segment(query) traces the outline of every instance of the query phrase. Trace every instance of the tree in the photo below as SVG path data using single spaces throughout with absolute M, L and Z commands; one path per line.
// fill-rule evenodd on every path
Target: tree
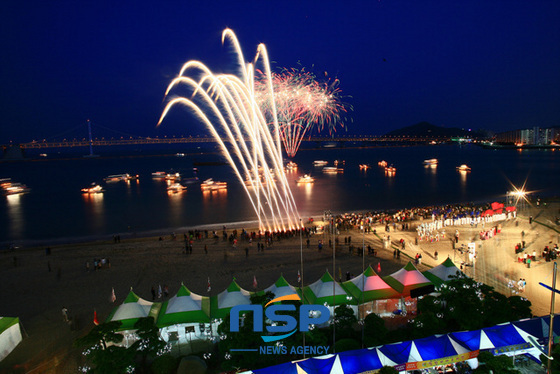
M 372 314 L 367 315 L 364 321 L 364 345 L 367 347 L 371 347 L 380 345 L 386 343 L 386 339 L 388 332 L 387 328 L 385 326 L 385 321 L 375 313 L 370 313 Z
M 336 333 L 338 338 L 350 338 L 355 336 L 356 332 L 354 329 L 354 325 L 357 321 L 357 319 L 352 308 L 344 304 L 343 304 L 336 307 L 334 311 L 333 325 L 336 329 Z
M 394 367 L 388 366 L 383 366 L 378 372 L 378 374 L 398 374 L 398 372 Z
M 82 368 L 85 373 L 123 373 L 129 368 L 133 366 L 133 355 L 126 348 L 113 345 L 122 342 L 123 338 L 122 334 L 116 332 L 121 325 L 121 321 L 114 321 L 96 326 L 86 335 L 76 340 L 75 345 L 83 349 L 83 354 L 86 359 L 86 364 Z
M 167 345 L 167 343 L 160 338 L 159 331 L 156 325 L 153 317 L 144 317 L 146 318 L 141 318 L 135 323 L 134 328 L 136 328 L 136 334 L 139 339 L 130 346 L 129 349 L 132 353 L 141 357 L 141 361 L 139 367 L 136 367 L 141 371 L 148 372 L 147 361 L 163 354 Z
M 517 369 L 516 370 L 511 357 L 505 355 L 495 356 L 488 352 L 481 352 L 478 357 L 480 365 L 478 368 L 473 371 L 473 373 L 480 373 L 485 374 L 490 373 L 517 374 L 521 374 Z

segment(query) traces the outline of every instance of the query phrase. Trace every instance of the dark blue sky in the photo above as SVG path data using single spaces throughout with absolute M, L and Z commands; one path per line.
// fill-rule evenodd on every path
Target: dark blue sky
M 4 1 L 0 6 L 1 88 L 0 143 L 47 138 L 60 134 L 69 136 L 86 135 L 83 129 L 68 131 L 91 118 L 95 124 L 127 134 L 144 136 L 165 135 L 192 135 L 204 130 L 179 108 L 159 129 L 154 128 L 162 110 L 163 92 L 185 61 L 199 59 L 216 72 L 232 72 L 232 55 L 221 44 L 221 31 L 228 26 L 236 32 L 247 59 L 252 59 L 259 42 L 264 42 L 276 67 L 306 67 L 318 74 L 324 71 L 341 80 L 340 86 L 354 110 L 346 130 L 348 134 L 380 134 L 423 121 L 446 127 L 483 128 L 498 131 L 536 126 L 560 126 L 560 1 L 550 1 L 385 1 L 249 1 L 72 1 Z

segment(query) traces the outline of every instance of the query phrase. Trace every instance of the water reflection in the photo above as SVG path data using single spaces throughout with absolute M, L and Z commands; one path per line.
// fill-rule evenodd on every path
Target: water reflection
M 82 194 L 83 199 L 86 205 L 86 210 L 87 218 L 91 219 L 96 230 L 97 229 L 102 229 L 104 226 L 104 193 L 94 193 L 92 194 Z
M 10 232 L 14 234 L 14 236 L 19 236 L 23 233 L 24 219 L 21 200 L 23 196 L 22 194 L 6 195 L 8 210 L 9 224 L 9 228 Z
M 170 221 L 173 226 L 178 226 L 181 222 L 182 213 L 184 212 L 184 203 L 186 192 L 185 190 L 167 190 L 167 194 L 169 198 L 169 215 Z

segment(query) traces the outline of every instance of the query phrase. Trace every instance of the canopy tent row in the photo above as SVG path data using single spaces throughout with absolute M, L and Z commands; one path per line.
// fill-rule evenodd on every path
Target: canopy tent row
M 151 302 L 140 297 L 131 290 L 122 304 L 114 309 L 106 321 L 122 321 L 119 331 L 124 331 L 128 339 L 133 339 L 134 324 L 142 317 L 152 316 L 163 333 L 164 338 L 182 341 L 207 338 L 217 331 L 217 326 L 229 313 L 232 307 L 251 303 L 250 299 L 253 294 L 262 295 L 267 292 L 271 292 L 275 298 L 292 294 L 298 294 L 304 304 L 321 304 L 327 306 L 332 312 L 334 307 L 343 304 L 349 305 L 356 314 L 360 305 L 370 304 L 368 313 L 373 312 L 372 303 L 387 300 L 395 300 L 396 303 L 384 305 L 388 313 L 400 308 L 401 300 L 410 295 L 411 290 L 431 284 L 443 283 L 445 274 L 455 267 L 449 258 L 441 265 L 443 270 L 434 272 L 429 279 L 421 274 L 410 261 L 403 269 L 382 278 L 370 267 L 356 277 L 343 283 L 337 283 L 327 270 L 319 280 L 302 288 L 292 286 L 282 275 L 273 285 L 256 293 L 243 289 L 234 279 L 226 289 L 217 295 L 211 296 L 203 296 L 193 293 L 183 283 L 175 296 L 164 302 Z M 360 313 L 362 319 L 365 315 L 365 306 Z
M 401 372 L 425 369 L 436 366 L 465 361 L 473 368 L 479 366 L 476 358 L 481 351 L 489 351 L 495 355 L 529 354 L 534 360 L 539 361 L 539 350 L 530 343 L 531 336 L 543 346 L 548 338 L 549 316 L 506 323 L 483 329 L 472 331 L 457 332 L 444 335 L 437 335 L 425 338 L 364 349 L 349 351 L 290 362 L 266 368 L 244 372 L 258 374 L 278 373 L 289 374 L 314 373 L 345 374 L 361 373 L 377 370 L 385 366 L 392 366 Z M 559 339 L 560 327 L 554 327 L 554 341 Z M 558 326 L 560 322 L 560 315 L 555 315 L 554 320 L 554 326 Z
M 15 317 L 0 317 L 0 362 L 22 341 L 21 326 L 20 328 L 19 318 Z

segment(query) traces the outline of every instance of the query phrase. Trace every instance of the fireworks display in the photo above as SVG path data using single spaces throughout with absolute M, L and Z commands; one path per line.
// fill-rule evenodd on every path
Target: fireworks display
M 257 76 L 255 88 L 258 102 L 272 124 L 275 120 L 274 115 L 275 110 L 279 127 L 280 135 L 288 157 L 294 157 L 305 135 L 310 133 L 314 127 L 319 131 L 327 128 L 330 134 L 336 130 L 337 123 L 343 126 L 343 118 L 348 111 L 348 106 L 342 102 L 338 79 L 330 80 L 321 83 L 315 75 L 302 69 L 287 69 L 279 73 L 272 73 L 272 83 L 274 95 L 274 107 L 267 96 L 270 92 L 266 74 L 261 74 Z
M 190 61 L 184 64 L 178 76 L 169 85 L 165 95 L 167 97 L 172 92 L 178 96 L 168 101 L 159 121 L 159 126 L 171 108 L 178 104 L 185 106 L 205 125 L 217 142 L 248 196 L 258 218 L 260 231 L 277 231 L 291 229 L 299 226 L 300 222 L 296 206 L 284 172 L 279 126 L 272 94 L 273 82 L 266 48 L 264 44 L 259 44 L 254 61 L 246 64 L 238 41 L 232 30 L 226 28 L 222 35 L 222 42 L 229 41 L 234 48 L 240 73 L 236 75 L 228 74 L 214 74 L 200 61 Z M 255 85 L 255 67 L 258 63 L 264 67 L 259 73 L 259 103 L 257 103 Z M 270 109 L 266 119 L 261 110 L 261 105 Z

